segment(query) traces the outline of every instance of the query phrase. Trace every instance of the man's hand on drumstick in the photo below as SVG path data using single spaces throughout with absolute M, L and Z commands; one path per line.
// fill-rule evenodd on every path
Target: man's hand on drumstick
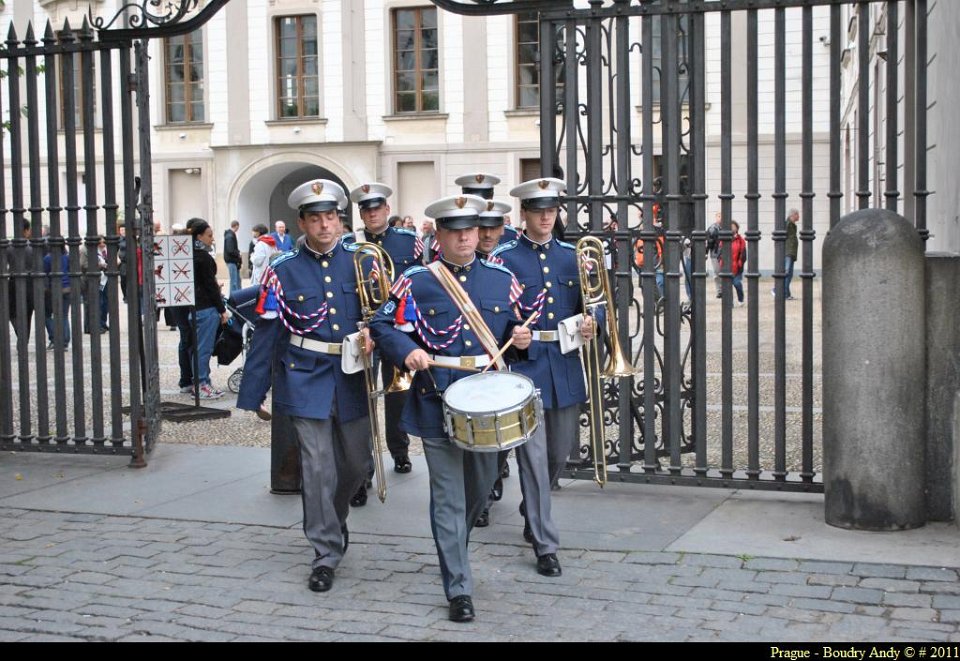
M 516 326 L 512 332 L 513 346 L 520 350 L 524 350 L 528 348 L 532 341 L 532 332 L 527 326 Z
M 413 371 L 427 370 L 432 362 L 427 352 L 419 348 L 410 352 L 404 360 L 404 364 L 407 369 Z

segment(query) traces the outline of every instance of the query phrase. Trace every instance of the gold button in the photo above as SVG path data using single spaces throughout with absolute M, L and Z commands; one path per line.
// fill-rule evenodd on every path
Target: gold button
M 433 309 L 429 309 L 428 312 L 429 315 L 431 316 L 435 315 L 435 310 Z
M 330 308 L 329 314 L 330 313 L 331 315 L 335 315 L 337 311 L 336 310 L 335 308 Z
M 462 282 L 466 282 L 467 279 L 466 276 L 461 275 L 459 278 L 460 281 Z
M 549 267 L 545 266 L 544 268 L 543 266 L 543 273 L 548 274 L 550 271 Z
M 426 388 L 421 388 L 420 392 L 422 393 L 420 394 L 426 394 Z
M 546 256 L 545 253 L 541 253 L 540 255 L 540 259 L 542 260 L 546 260 Z
M 332 328 L 334 331 L 338 331 L 340 329 L 338 324 L 334 324 L 333 323 Z
M 501 312 L 500 311 L 499 305 L 494 307 L 494 312 L 497 313 Z
M 545 284 L 545 287 L 549 289 L 550 288 L 552 287 L 552 283 L 551 281 L 547 281 Z
M 295 367 L 295 363 L 291 362 L 290 364 L 290 368 L 294 368 Z
M 324 277 L 324 282 L 329 283 L 332 281 L 331 275 L 330 277 L 329 275 Z
M 468 347 L 472 346 L 472 342 L 469 340 L 465 340 L 464 344 Z
M 325 260 L 321 262 L 322 267 L 326 268 L 329 266 L 329 262 Z
M 569 285 L 567 286 L 573 286 L 573 284 L 574 284 L 572 280 L 569 280 L 567 284 Z
M 334 295 L 333 292 L 327 292 L 326 295 L 327 298 L 333 298 Z
M 551 304 L 554 303 L 554 298 L 552 297 L 548 297 L 547 300 L 547 302 Z
M 466 323 L 463 327 L 464 330 L 468 331 L 470 330 L 470 326 L 467 324 Z
M 551 312 L 547 314 L 548 319 L 553 319 L 555 315 L 553 315 L 555 314 Z
M 298 301 L 301 302 L 305 299 L 304 298 L 303 295 L 299 295 L 297 298 Z

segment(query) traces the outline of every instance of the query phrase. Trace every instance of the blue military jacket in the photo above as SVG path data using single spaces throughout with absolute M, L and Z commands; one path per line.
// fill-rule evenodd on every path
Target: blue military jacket
M 257 410 L 272 384 L 275 410 L 290 416 L 325 420 L 335 414 L 343 423 L 368 415 L 365 384 L 362 372 L 348 375 L 341 370 L 341 357 L 290 345 L 291 334 L 331 343 L 341 343 L 345 335 L 356 332 L 361 313 L 353 262 L 354 247 L 340 241 L 329 252 L 320 254 L 305 245 L 276 259 L 265 274 L 261 306 L 264 310 L 255 330 L 245 364 L 237 405 L 240 409 Z
M 559 322 L 582 311 L 579 273 L 574 245 L 554 239 L 540 245 L 521 233 L 518 239 L 503 245 L 493 252 L 493 257 L 500 259 L 505 267 L 514 273 L 523 291 L 520 304 L 522 317 L 527 318 L 536 310 L 541 310 L 541 315 L 530 327 L 534 330 L 557 330 Z M 559 342 L 542 342 L 534 340 L 528 350 L 528 360 L 518 365 L 515 370 L 531 378 L 540 390 L 544 408 L 561 408 L 584 402 L 587 396 L 579 351 L 561 354 Z
M 423 249 L 422 242 L 412 230 L 389 227 L 384 233 L 376 235 L 367 231 L 363 231 L 363 240 L 381 246 L 389 255 L 394 264 L 395 274 L 401 273 L 421 260 Z M 344 243 L 354 243 L 360 238 L 354 233 L 350 233 L 343 236 Z
M 370 325 L 374 340 L 387 359 L 400 366 L 413 350 L 420 348 L 431 354 L 443 356 L 480 356 L 486 354 L 469 323 L 464 322 L 461 313 L 431 271 L 421 265 L 406 270 L 394 284 L 390 299 L 378 310 Z M 520 324 L 515 305 L 520 293 L 519 286 L 511 273 L 501 266 L 477 259 L 463 267 L 441 262 L 455 274 L 501 346 L 510 337 L 513 327 Z M 436 367 L 427 372 L 417 371 L 401 419 L 401 430 L 423 438 L 445 438 L 441 393 L 453 382 L 470 375 L 465 372 Z M 509 351 L 504 357 L 509 363 L 518 360 L 524 353 Z
M 518 239 L 520 235 L 517 229 L 512 226 L 504 225 L 504 230 L 498 242 L 498 245 L 503 245 L 510 242 Z

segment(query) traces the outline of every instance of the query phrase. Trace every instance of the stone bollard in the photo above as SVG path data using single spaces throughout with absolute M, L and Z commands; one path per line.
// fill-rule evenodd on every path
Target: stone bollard
M 891 211 L 870 209 L 845 215 L 824 239 L 822 313 L 823 321 L 823 465 L 826 523 L 843 528 L 881 531 L 913 528 L 925 524 L 925 391 L 926 387 L 925 324 L 925 270 L 922 241 L 912 224 Z

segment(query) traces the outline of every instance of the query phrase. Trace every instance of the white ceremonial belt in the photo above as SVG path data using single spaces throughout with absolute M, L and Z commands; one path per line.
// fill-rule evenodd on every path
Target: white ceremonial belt
M 311 351 L 321 353 L 332 355 L 341 355 L 342 351 L 342 343 L 330 343 L 299 336 L 290 336 L 290 343 L 291 345 Z
M 537 341 L 546 342 L 559 342 L 560 335 L 558 331 L 544 331 L 534 330 L 532 333 L 532 339 Z
M 486 367 L 490 362 L 490 358 L 486 355 L 464 356 L 458 357 L 442 356 L 430 354 L 431 360 L 441 366 L 464 367 L 472 368 L 479 367 Z

